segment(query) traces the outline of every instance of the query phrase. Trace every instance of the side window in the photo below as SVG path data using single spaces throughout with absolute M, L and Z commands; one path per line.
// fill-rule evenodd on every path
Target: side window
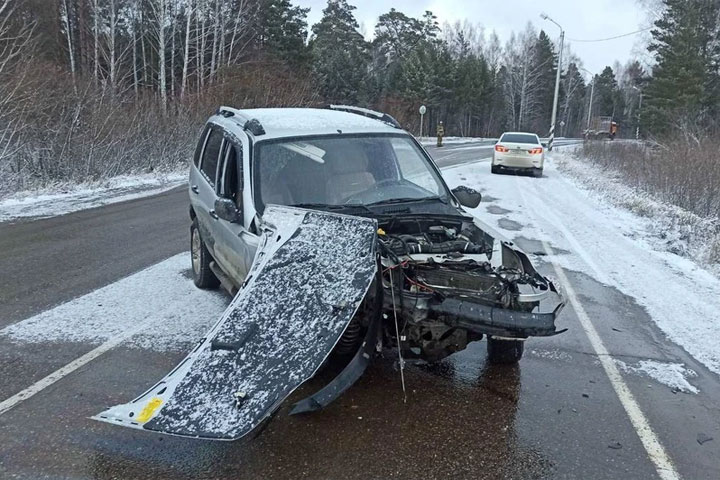
M 194 153 L 193 162 L 195 166 L 199 168 L 201 155 L 207 139 L 208 133 L 210 129 L 210 125 L 206 125 L 203 130 L 198 142 Z
M 210 184 L 215 188 L 218 161 L 223 139 L 223 133 L 221 129 L 217 127 L 213 127 L 207 140 L 203 154 L 200 169 L 207 178 Z
M 218 194 L 223 197 L 233 199 L 239 210 L 242 210 L 242 189 L 243 181 L 242 158 L 242 147 L 226 141 L 224 151 L 224 160 L 222 170 L 222 178 L 219 184 L 219 189 Z

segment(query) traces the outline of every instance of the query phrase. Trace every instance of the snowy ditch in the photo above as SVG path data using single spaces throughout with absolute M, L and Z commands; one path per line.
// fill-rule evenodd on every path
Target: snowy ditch
M 41 218 L 62 215 L 82 210 L 159 194 L 181 185 L 187 181 L 187 171 L 164 174 L 147 174 L 118 176 L 102 182 L 74 185 L 60 185 L 44 189 L 40 191 L 31 191 L 21 192 L 0 200 L 0 223 L 23 218 Z

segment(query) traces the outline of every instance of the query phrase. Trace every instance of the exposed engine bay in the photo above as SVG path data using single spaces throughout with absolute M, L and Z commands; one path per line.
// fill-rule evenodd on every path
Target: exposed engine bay
M 415 358 L 433 362 L 466 348 L 468 343 L 482 339 L 484 334 L 512 338 L 523 339 L 530 335 L 551 335 L 557 333 L 554 327 L 555 311 L 549 317 L 533 312 L 545 298 L 556 292 L 552 284 L 536 272 L 525 255 L 507 243 L 497 241 L 474 224 L 470 218 L 466 221 L 437 218 L 398 218 L 379 222 L 378 247 L 381 267 L 383 318 L 383 336 L 390 345 L 400 347 L 407 358 Z M 366 324 L 369 320 L 354 319 L 341 340 L 339 348 L 350 348 L 360 335 L 360 321 Z M 527 317 L 532 323 L 518 329 L 520 317 Z M 398 325 L 394 325 L 396 314 Z

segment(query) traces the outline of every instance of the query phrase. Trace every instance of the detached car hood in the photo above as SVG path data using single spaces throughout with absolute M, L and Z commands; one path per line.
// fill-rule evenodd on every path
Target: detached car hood
M 218 322 L 184 360 L 168 375 L 145 393 L 129 403 L 113 407 L 92 418 L 129 427 L 189 437 L 228 440 L 238 439 L 259 425 L 301 384 L 312 377 L 333 349 L 353 317 L 371 285 L 377 269 L 375 250 L 377 223 L 372 219 L 270 205 L 265 211 L 262 237 L 255 260 L 244 285 Z

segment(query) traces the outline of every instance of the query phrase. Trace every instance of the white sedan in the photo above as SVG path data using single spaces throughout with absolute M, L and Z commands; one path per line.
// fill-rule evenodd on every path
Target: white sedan
M 541 177 L 544 163 L 544 148 L 537 134 L 521 132 L 507 132 L 502 134 L 499 140 L 494 147 L 491 169 L 491 173 L 499 173 L 504 170 L 515 171 L 525 171 L 530 172 L 537 177 Z

